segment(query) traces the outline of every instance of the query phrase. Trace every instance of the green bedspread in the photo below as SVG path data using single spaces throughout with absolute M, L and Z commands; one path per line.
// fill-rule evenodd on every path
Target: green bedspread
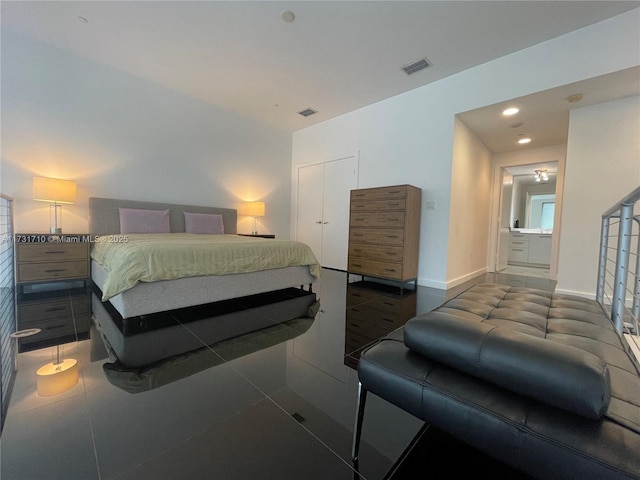
M 296 241 L 263 239 L 224 234 L 214 235 L 179 233 L 169 234 L 132 234 L 100 237 L 92 244 L 91 257 L 108 271 L 107 279 L 102 289 L 104 301 L 134 286 L 139 282 L 150 282 L 196 276 L 239 274 L 295 266 L 309 266 L 310 273 L 318 279 L 320 275 L 320 266 L 309 245 Z

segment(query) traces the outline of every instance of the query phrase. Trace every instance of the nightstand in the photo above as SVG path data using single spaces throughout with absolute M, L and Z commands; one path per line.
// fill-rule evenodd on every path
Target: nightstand
M 275 234 L 238 234 L 236 235 L 249 237 L 264 238 L 275 239 Z
M 18 343 L 20 352 L 56 345 L 89 337 L 91 311 L 89 286 L 90 268 L 90 240 L 89 235 L 16 234 L 15 238 L 16 266 L 16 293 L 18 330 L 37 328 L 42 330 L 39 334 L 19 339 Z

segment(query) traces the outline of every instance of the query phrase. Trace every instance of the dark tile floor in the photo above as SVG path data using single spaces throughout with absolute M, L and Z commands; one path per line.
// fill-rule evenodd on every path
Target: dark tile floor
M 354 470 L 350 457 L 357 388 L 356 366 L 359 351 L 416 314 L 427 312 L 473 284 L 484 281 L 551 289 L 554 282 L 539 278 L 489 274 L 447 292 L 418 286 L 414 292 L 360 282 L 355 278 L 348 284 L 346 273 L 324 269 L 321 282 L 314 287 L 321 305 L 314 320 L 301 319 L 216 345 L 201 352 L 188 377 L 171 369 L 151 373 L 143 389 L 139 377 L 130 377 L 129 372 L 106 372 L 102 365 L 110 362 L 98 334 L 93 330 L 91 339 L 63 345 L 63 357 L 78 359 L 81 377 L 76 387 L 55 396 L 43 397 L 37 395 L 35 370 L 51 360 L 56 349 L 49 348 L 18 354 L 18 373 L 0 441 L 0 477 L 4 480 L 209 479 L 385 479 L 424 423 L 373 395 L 368 399 L 358 471 Z M 277 324 L 277 312 L 270 311 Z

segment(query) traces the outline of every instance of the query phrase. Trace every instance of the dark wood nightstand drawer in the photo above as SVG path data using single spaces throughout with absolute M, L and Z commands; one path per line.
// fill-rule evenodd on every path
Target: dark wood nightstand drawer
M 60 262 L 32 263 L 19 263 L 17 267 L 17 282 L 27 282 L 41 281 L 76 278 L 85 278 L 89 277 L 89 261 L 85 260 Z

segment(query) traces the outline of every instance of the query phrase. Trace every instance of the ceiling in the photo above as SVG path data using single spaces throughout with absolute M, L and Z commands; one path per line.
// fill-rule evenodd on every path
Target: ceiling
M 639 7 L 639 1 L 396 1 L 122 1 L 85 1 L 1 2 L 1 28 L 59 47 L 99 63 L 161 85 L 217 107 L 291 132 L 435 81 L 480 64 Z M 529 135 L 536 138 L 535 145 L 561 143 L 566 132 L 568 106 L 564 97 L 579 91 L 585 91 L 584 102 L 604 101 L 593 84 L 585 83 L 517 100 Z M 513 150 L 513 129 L 505 127 L 504 119 L 496 116 L 502 104 L 463 114 L 462 118 L 493 151 Z M 638 94 L 640 83 L 637 70 L 617 77 L 614 95 Z M 425 57 L 432 66 L 409 76 L 401 68 Z M 289 9 L 296 18 L 286 23 L 280 14 Z M 296 112 L 311 108 L 317 113 L 305 118 Z

